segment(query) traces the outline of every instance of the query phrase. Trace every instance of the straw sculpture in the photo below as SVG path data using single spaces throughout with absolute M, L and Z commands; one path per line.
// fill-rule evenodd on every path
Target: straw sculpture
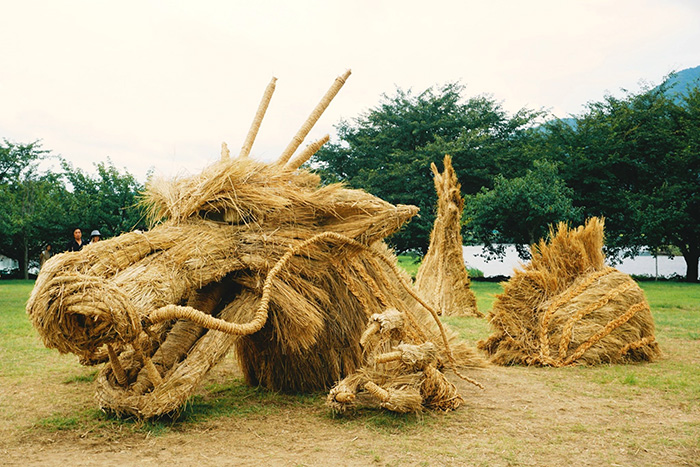
M 494 333 L 487 339 L 478 343 L 478 347 L 489 353 L 492 362 L 503 365 L 517 364 L 554 366 L 558 367 L 579 364 L 620 363 L 655 360 L 661 353 L 654 335 L 654 322 L 644 293 L 630 276 L 605 265 L 603 252 L 604 220 L 593 217 L 577 229 L 570 229 L 561 222 L 556 232 L 550 231 L 551 242 L 542 241 L 531 248 L 532 259 L 505 284 L 503 294 L 498 295 L 488 318 Z
M 463 258 L 461 228 L 461 219 L 464 203 L 460 190 L 460 185 L 452 165 L 451 157 L 447 154 L 444 158 L 444 172 L 439 173 L 434 163 L 430 164 L 434 177 L 434 182 L 438 198 L 438 207 L 437 214 L 431 234 L 429 248 L 416 275 L 416 288 L 429 303 L 446 315 L 470 316 L 483 317 L 483 313 L 478 310 L 475 296 L 472 290 L 469 274 L 465 267 Z
M 350 73 L 338 78 L 277 161 L 269 164 L 257 162 L 248 156 L 275 85 L 274 78 L 268 87 L 238 158 L 231 158 L 227 146 L 222 144 L 221 159 L 196 176 L 171 180 L 154 179 L 143 196 L 154 226 L 149 231 L 129 233 L 53 257 L 41 270 L 27 306 L 28 315 L 47 347 L 76 354 L 85 365 L 105 363 L 97 377 L 97 399 L 101 409 L 144 419 L 178 411 L 213 366 L 234 348 L 247 382 L 278 391 L 313 391 L 326 388 L 365 365 L 361 338 L 369 317 L 392 307 L 404 316 L 408 344 L 423 345 L 432 341 L 440 368 L 449 369 L 480 361 L 473 352 L 433 320 L 434 312 L 423 307 L 397 267 L 395 258 L 382 241 L 418 212 L 414 206 L 392 205 L 361 190 L 348 189 L 339 184 L 322 186 L 318 176 L 300 167 L 329 138 L 325 137 L 293 155 Z

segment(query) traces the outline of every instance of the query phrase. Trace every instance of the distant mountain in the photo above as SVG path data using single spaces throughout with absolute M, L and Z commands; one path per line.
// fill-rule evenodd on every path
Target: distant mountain
M 675 101 L 680 101 L 682 97 L 687 94 L 688 89 L 700 85 L 700 66 L 695 67 L 682 70 L 670 76 L 665 83 L 669 86 L 668 95 L 675 97 Z
M 663 83 L 667 85 L 667 94 L 669 97 L 673 97 L 676 103 L 680 103 L 682 99 L 687 93 L 688 89 L 693 87 L 700 86 L 700 66 L 686 69 L 674 73 Z M 574 128 L 576 127 L 576 119 L 572 117 L 567 117 L 558 119 Z M 538 128 L 544 129 L 544 125 Z

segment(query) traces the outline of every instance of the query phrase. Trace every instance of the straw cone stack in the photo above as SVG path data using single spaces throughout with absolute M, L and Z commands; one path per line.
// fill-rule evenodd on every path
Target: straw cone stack
M 475 296 L 470 287 L 471 283 L 469 275 L 465 267 L 462 252 L 461 219 L 464 204 L 456 174 L 452 166 L 451 157 L 446 155 L 444 159 L 444 172 L 439 173 L 434 163 L 430 165 L 434 176 L 434 182 L 438 198 L 438 211 L 431 234 L 429 248 L 416 275 L 416 288 L 432 305 L 441 310 L 443 315 L 472 316 L 483 317 L 483 313 L 478 310 Z

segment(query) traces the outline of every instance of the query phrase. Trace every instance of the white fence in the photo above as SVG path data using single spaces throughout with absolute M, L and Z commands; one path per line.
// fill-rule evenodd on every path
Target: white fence
M 654 277 L 685 276 L 686 272 L 686 265 L 683 257 L 663 256 L 654 257 L 648 254 L 643 254 L 634 258 L 627 258 L 615 266 L 618 270 L 630 274 Z M 501 260 L 486 261 L 481 255 L 483 251 L 483 246 L 463 246 L 463 253 L 464 262 L 467 267 L 478 269 L 483 272 L 485 277 L 500 276 L 511 276 L 515 267 L 520 268 L 524 262 L 518 257 L 515 246 L 507 245 L 505 257 Z

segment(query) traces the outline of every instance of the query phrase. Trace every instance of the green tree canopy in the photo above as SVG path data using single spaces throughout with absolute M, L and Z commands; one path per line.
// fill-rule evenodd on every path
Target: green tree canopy
M 86 237 L 93 230 L 98 229 L 104 237 L 111 237 L 138 228 L 145 229 L 145 223 L 138 205 L 138 194 L 145 188 L 129 171 L 120 172 L 111 161 L 95 163 L 96 174 L 90 174 L 80 169 L 75 168 L 65 160 L 62 164 L 64 175 L 72 191 L 72 196 L 67 215 L 71 222 L 72 228 L 79 227 L 83 230 Z
M 467 198 L 465 205 L 466 230 L 471 241 L 485 245 L 486 251 L 493 256 L 500 256 L 504 254 L 504 244 L 515 244 L 521 258 L 529 258 L 528 245 L 536 243 L 539 239 L 547 236 L 549 226 L 560 222 L 577 223 L 581 222 L 581 209 L 573 207 L 572 200 L 573 192 L 559 176 L 557 164 L 546 161 L 535 161 L 532 169 L 527 170 L 525 176 L 508 179 L 501 175 L 497 175 L 492 189 L 483 188 L 480 192 Z
M 90 230 L 97 229 L 106 237 L 113 236 L 137 227 L 144 228 L 137 197 L 143 186 L 127 171 L 121 172 L 110 162 L 96 164 L 96 176 L 74 168 L 68 162 L 61 160 L 62 171 L 39 171 L 38 162 L 48 157 L 50 152 L 42 149 L 38 142 L 27 144 L 13 144 L 4 139 L 0 147 L 0 241 L 0 253 L 18 260 L 22 274 L 27 278 L 29 262 L 36 258 L 47 243 L 52 244 L 54 253 L 62 252 L 66 243 L 72 238 L 72 232 L 75 227 L 80 227 L 88 238 Z
M 698 87 L 692 88 L 680 102 L 664 85 L 635 94 L 628 93 L 623 99 L 608 96 L 601 102 L 591 103 L 584 114 L 576 118 L 573 124 L 561 121 L 549 125 L 542 142 L 542 153 L 562 162 L 562 177 L 574 191 L 574 205 L 581 207 L 585 217 L 602 216 L 606 218 L 607 244 L 612 251 L 633 253 L 645 245 L 653 251 L 671 245 L 678 247 L 686 260 L 688 281 L 697 281 L 697 267 L 700 254 L 700 143 L 698 126 L 700 122 L 700 91 Z
M 393 96 L 384 95 L 379 105 L 350 122 L 342 121 L 336 126 L 340 142 L 323 148 L 312 160 L 312 164 L 326 181 L 342 181 L 355 188 L 361 188 L 394 204 L 411 204 L 420 207 L 420 217 L 411 221 L 404 229 L 390 238 L 394 246 L 401 251 L 413 249 L 426 252 L 435 215 L 436 196 L 431 178 L 430 163 L 440 164 L 445 154 L 450 154 L 464 193 L 475 193 L 483 186 L 492 186 L 493 178 L 500 173 L 510 176 L 522 175 L 530 163 L 522 161 L 528 154 L 521 150 L 530 127 L 539 113 L 523 109 L 511 117 L 491 97 L 479 96 L 466 100 L 462 99 L 463 85 L 452 83 L 416 94 L 398 89 Z
M 4 139 L 4 143 L 0 148 L 1 170 L 0 188 L 0 252 L 18 260 L 22 274 L 27 278 L 27 271 L 30 259 L 37 257 L 44 245 L 59 237 L 62 229 L 61 222 L 65 215 L 67 193 L 59 177 L 55 174 L 38 172 L 36 163 L 48 155 L 48 151 L 42 150 L 40 144 L 36 142 L 25 145 L 11 143 Z

